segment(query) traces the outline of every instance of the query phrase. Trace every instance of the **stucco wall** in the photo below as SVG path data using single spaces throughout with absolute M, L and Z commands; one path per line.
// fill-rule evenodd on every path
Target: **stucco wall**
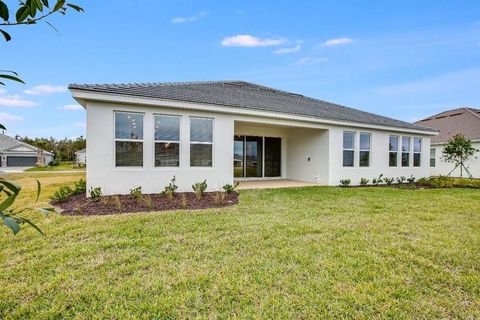
M 436 149 L 435 159 L 436 157 L 436 163 L 435 167 L 430 167 L 431 175 L 447 175 L 454 169 L 455 165 L 452 163 L 448 163 L 444 161 L 442 154 L 444 144 L 431 146 Z M 466 162 L 466 166 L 474 178 L 480 178 L 480 152 L 477 152 L 472 159 Z M 458 168 L 450 175 L 456 177 L 460 177 L 460 169 Z M 472 144 L 475 149 L 480 150 L 480 142 L 473 142 Z M 464 171 L 462 176 L 467 177 L 467 175 Z
M 233 143 L 234 121 L 231 117 L 220 114 L 208 113 L 208 116 L 214 118 L 213 166 L 208 168 L 190 167 L 189 116 L 206 116 L 207 114 L 201 112 L 177 110 L 158 107 L 151 107 L 120 105 L 108 103 L 88 102 L 86 107 L 87 119 L 87 153 L 89 157 L 87 169 L 87 188 L 101 186 L 104 194 L 127 194 L 131 188 L 142 186 L 142 191 L 146 193 L 161 192 L 175 174 L 180 191 L 192 191 L 191 186 L 193 182 L 200 181 L 207 178 L 208 190 L 217 190 L 227 183 L 233 183 Z M 114 110 L 121 111 L 131 111 L 144 113 L 144 124 L 143 167 L 135 168 L 115 167 L 114 150 Z M 181 116 L 180 134 L 181 138 L 180 153 L 180 168 L 164 168 L 154 167 L 154 118 L 154 114 L 169 114 Z
M 430 137 L 416 134 L 371 130 L 361 129 L 353 127 L 347 128 L 336 127 L 330 129 L 329 139 L 330 143 L 330 166 L 329 185 L 339 185 L 340 179 L 351 179 L 353 185 L 359 184 L 361 178 L 365 178 L 369 179 L 371 184 L 372 179 L 381 174 L 388 178 L 392 177 L 395 178 L 401 176 L 409 177 L 412 175 L 417 178 L 426 177 L 430 175 L 429 164 Z M 413 167 L 413 153 L 410 154 L 410 167 L 401 167 L 400 158 L 397 167 L 389 167 L 389 135 L 404 136 L 412 137 L 412 145 L 413 143 L 413 137 L 422 137 L 421 167 Z M 355 167 L 343 167 L 343 130 L 356 131 Z M 370 167 L 359 167 L 359 132 L 371 133 L 371 138 Z

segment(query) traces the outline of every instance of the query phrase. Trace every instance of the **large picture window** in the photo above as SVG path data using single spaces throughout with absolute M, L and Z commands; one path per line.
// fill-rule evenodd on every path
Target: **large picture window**
M 410 165 L 410 158 L 411 142 L 411 138 L 409 137 L 402 137 L 402 167 L 409 167 Z
M 213 124 L 214 120 L 209 118 L 201 118 L 191 117 L 190 120 L 190 166 L 195 167 L 211 167 L 213 162 L 212 160 L 213 156 Z
M 121 112 L 114 112 L 115 120 L 115 165 L 118 167 L 128 166 L 129 167 L 139 167 L 143 166 L 143 114 L 139 113 Z
M 389 166 L 392 167 L 397 167 L 398 165 L 398 155 L 399 141 L 399 137 L 397 136 L 389 136 Z
M 430 167 L 435 167 L 436 165 L 436 150 L 435 148 L 431 148 L 430 151 Z
M 370 165 L 370 159 L 371 139 L 371 134 L 367 133 L 360 133 L 360 149 L 359 156 L 360 164 L 359 162 L 360 167 L 369 167 Z
M 420 167 L 421 165 L 421 158 L 422 142 L 422 138 L 416 137 L 414 137 L 413 142 L 414 140 L 413 147 L 413 166 L 416 167 Z
M 348 131 L 344 131 L 343 134 L 343 166 L 346 167 L 353 167 L 354 165 L 355 142 L 355 132 Z
M 154 121 L 155 157 L 155 167 L 178 167 L 180 164 L 180 116 L 160 115 L 154 115 Z

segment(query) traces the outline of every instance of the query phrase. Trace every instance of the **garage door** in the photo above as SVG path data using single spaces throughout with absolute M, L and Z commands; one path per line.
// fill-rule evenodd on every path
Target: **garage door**
M 7 159 L 7 166 L 35 166 L 35 165 L 37 161 L 37 157 L 26 157 L 12 156 L 8 156 Z

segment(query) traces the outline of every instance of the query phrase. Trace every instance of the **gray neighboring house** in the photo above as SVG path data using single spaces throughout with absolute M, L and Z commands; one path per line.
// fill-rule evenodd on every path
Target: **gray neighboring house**
M 75 153 L 76 158 L 76 162 L 80 164 L 86 164 L 86 148 L 79 150 L 76 152 Z
M 20 141 L 4 134 L 0 134 L 0 167 L 31 167 L 36 165 L 38 158 L 39 148 Z M 47 165 L 54 157 L 53 153 L 43 150 L 44 161 Z

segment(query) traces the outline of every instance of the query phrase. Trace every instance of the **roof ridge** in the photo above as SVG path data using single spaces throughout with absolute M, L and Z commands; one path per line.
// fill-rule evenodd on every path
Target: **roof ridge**
M 480 110 L 476 112 L 475 113 L 472 109 L 474 108 L 470 108 L 466 107 L 465 109 L 480 120 L 480 113 L 479 115 Z M 479 109 L 474 109 L 477 110 Z

